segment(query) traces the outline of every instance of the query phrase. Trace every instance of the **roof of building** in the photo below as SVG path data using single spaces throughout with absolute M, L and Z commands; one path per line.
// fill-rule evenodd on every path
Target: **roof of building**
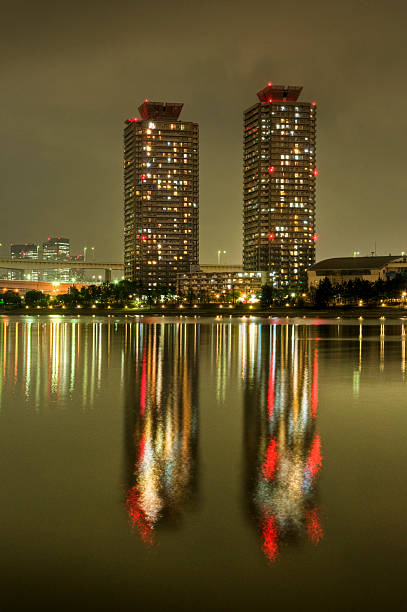
M 154 119 L 171 120 L 177 121 L 183 107 L 183 103 L 163 102 L 153 102 L 146 99 L 139 107 L 138 109 L 141 116 L 142 120 Z
M 225 264 L 200 264 L 199 266 L 202 272 L 234 272 L 238 271 L 239 272 L 244 270 L 242 264 L 231 264 L 233 265 Z
M 347 270 L 376 269 L 374 270 L 380 269 L 392 262 L 398 260 L 401 256 L 390 256 L 345 257 L 325 259 L 318 262 L 309 268 L 309 271 Z
M 256 93 L 260 101 L 264 103 L 267 102 L 277 101 L 296 102 L 302 90 L 302 86 L 290 86 L 274 85 L 270 82 L 265 88 Z

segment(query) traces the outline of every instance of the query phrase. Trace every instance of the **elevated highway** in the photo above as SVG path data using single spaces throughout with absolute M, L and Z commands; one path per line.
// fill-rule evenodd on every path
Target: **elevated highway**
M 36 270 L 40 271 L 50 269 L 54 270 L 69 269 L 104 270 L 105 280 L 107 281 L 111 281 L 111 274 L 112 270 L 119 270 L 124 273 L 124 264 L 116 262 L 104 262 L 67 260 L 46 260 L 24 259 L 20 259 L 0 258 L 0 268 L 12 270 L 22 270 L 27 271 Z

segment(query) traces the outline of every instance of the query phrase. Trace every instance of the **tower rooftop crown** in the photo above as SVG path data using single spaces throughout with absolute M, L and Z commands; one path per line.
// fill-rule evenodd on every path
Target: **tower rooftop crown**
M 266 102 L 279 101 L 290 102 L 294 102 L 298 99 L 303 88 L 302 86 L 290 86 L 274 85 L 269 83 L 266 87 L 258 92 L 257 95 L 260 101 L 264 103 Z
M 142 120 L 155 119 L 171 119 L 176 121 L 180 114 L 183 107 L 183 103 L 152 102 L 147 99 L 139 107 L 138 109 L 141 116 Z

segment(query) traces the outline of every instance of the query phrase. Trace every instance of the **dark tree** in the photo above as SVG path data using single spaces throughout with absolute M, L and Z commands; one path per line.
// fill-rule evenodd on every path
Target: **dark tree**
M 275 291 L 273 287 L 271 285 L 267 284 L 263 286 L 262 285 L 262 290 L 260 303 L 263 308 L 270 308 L 274 300 L 275 295 Z
M 16 306 L 16 307 L 21 306 L 21 301 L 22 301 L 20 296 L 17 292 L 9 290 L 2 294 L 1 295 L 5 305 Z
M 45 295 L 43 292 L 35 290 L 29 290 L 25 295 L 25 301 L 26 305 L 31 306 L 40 305 L 44 305 L 48 304 L 49 296 Z
M 320 281 L 315 293 L 315 305 L 322 308 L 327 307 L 333 298 L 334 292 L 331 281 L 326 277 Z

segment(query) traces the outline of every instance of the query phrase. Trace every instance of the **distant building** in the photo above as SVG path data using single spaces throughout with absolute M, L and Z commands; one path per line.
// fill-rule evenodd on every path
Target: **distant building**
M 292 86 L 277 86 L 270 83 L 257 94 L 259 102 L 244 111 L 244 191 L 243 264 L 246 271 L 266 271 L 272 275 L 274 287 L 300 289 L 307 281 L 306 270 L 315 262 L 315 185 L 317 172 L 316 165 L 316 103 L 298 101 L 302 87 Z
M 70 256 L 70 239 L 59 236 L 57 237 L 49 237 L 46 242 L 43 242 L 42 247 L 42 260 L 64 261 L 68 260 Z M 42 273 L 42 280 L 46 282 L 58 281 L 61 282 L 69 282 L 71 279 L 71 273 L 69 267 L 63 269 L 47 270 Z
M 0 280 L 0 296 L 7 291 L 14 291 L 23 297 L 29 291 L 35 290 L 40 291 L 47 295 L 54 296 L 68 293 L 72 283 L 43 282 L 39 282 L 31 280 Z M 89 286 L 89 283 L 83 284 L 81 283 L 73 285 L 79 290 L 83 287 Z
M 39 245 L 32 243 L 26 243 L 22 244 L 10 244 L 10 255 L 12 259 L 34 259 L 34 260 L 39 258 Z
M 73 268 L 71 269 L 70 270 L 70 281 L 76 283 L 81 282 L 81 283 L 85 282 L 85 270 L 83 269 Z M 75 255 L 70 255 L 69 257 L 69 261 L 83 262 L 85 261 L 83 252 L 79 254 Z
M 255 271 L 244 271 L 241 265 L 228 266 L 226 265 L 202 265 L 192 267 L 190 273 L 178 274 L 177 281 L 177 291 L 185 296 L 192 295 L 198 300 L 205 301 L 216 301 L 222 298 L 227 298 L 233 301 L 244 296 L 245 300 L 260 292 L 262 286 L 266 281 L 266 273 Z
M 13 242 L 10 246 L 10 255 L 11 259 L 26 260 L 39 260 L 39 245 L 27 242 L 23 244 L 15 244 Z M 38 270 L 28 270 L 24 275 L 24 271 L 10 269 L 7 274 L 8 280 L 22 280 L 25 278 L 29 280 L 38 281 L 39 279 L 39 274 Z
M 127 119 L 124 131 L 124 245 L 125 279 L 141 281 L 145 287 L 167 285 L 175 287 L 177 275 L 188 272 L 192 263 L 197 265 L 199 258 L 199 131 L 197 123 L 179 120 L 183 103 L 150 102 L 146 101 L 138 108 L 141 118 Z
M 307 272 L 309 287 L 316 287 L 323 278 L 328 278 L 332 284 L 339 284 L 351 280 L 359 279 L 374 282 L 380 279 L 385 280 L 393 277 L 397 274 L 407 274 L 407 257 L 403 255 L 395 256 L 387 256 L 353 257 L 334 258 L 322 260 L 311 266 Z
M 69 258 L 70 254 L 70 239 L 60 237 L 49 237 L 46 242 L 42 243 L 42 258 L 45 260 L 49 259 L 52 260 L 65 260 Z

